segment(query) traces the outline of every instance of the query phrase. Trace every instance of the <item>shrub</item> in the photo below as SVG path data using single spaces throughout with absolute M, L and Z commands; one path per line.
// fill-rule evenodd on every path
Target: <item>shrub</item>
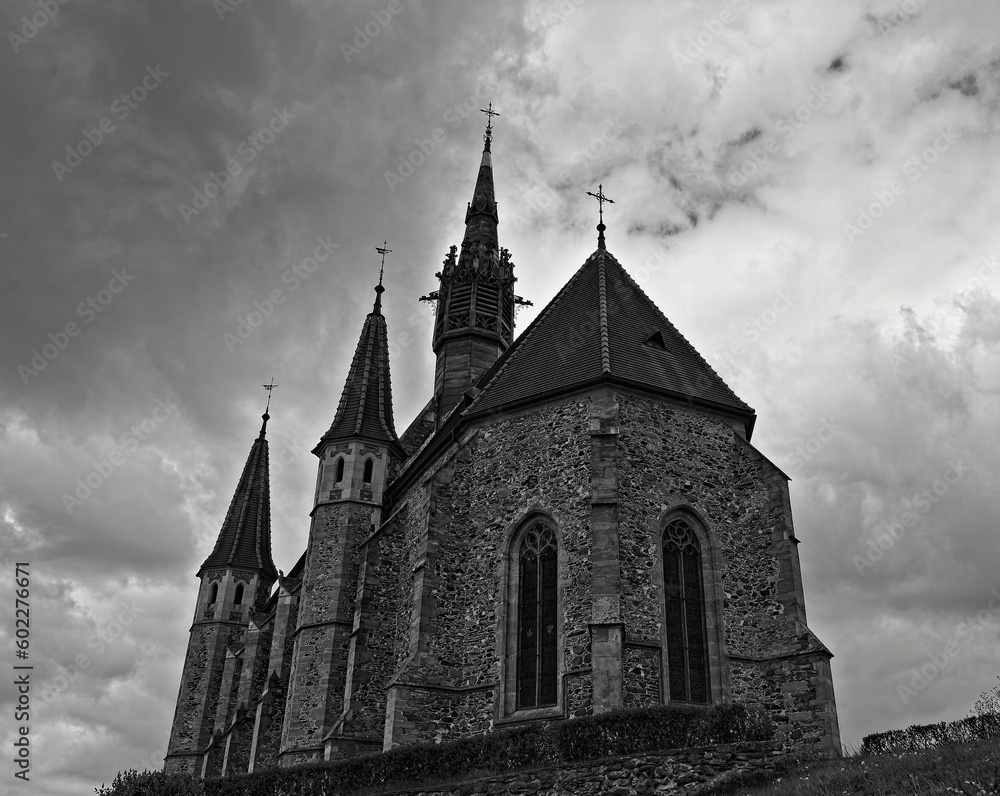
M 900 729 L 868 735 L 863 738 L 861 751 L 866 754 L 887 754 L 919 751 L 938 747 L 943 745 L 963 743 L 1000 737 L 1000 714 L 986 713 L 951 722 L 943 722 L 927 725 L 913 725 L 905 729 Z
M 271 769 L 243 775 L 204 781 L 185 776 L 146 772 L 119 774 L 111 788 L 97 789 L 98 796 L 271 796 L 278 793 L 300 796 L 347 793 L 362 788 L 398 783 L 453 779 L 503 773 L 515 769 L 726 743 L 772 739 L 775 729 L 766 713 L 740 705 L 726 705 L 709 708 L 690 706 L 663 706 L 614 712 L 543 725 L 537 724 L 498 730 L 479 736 L 446 742 L 398 747 L 388 752 L 286 769 Z

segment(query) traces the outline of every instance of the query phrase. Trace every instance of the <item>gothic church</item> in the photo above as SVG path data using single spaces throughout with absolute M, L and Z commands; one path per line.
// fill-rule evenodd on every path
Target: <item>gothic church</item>
M 277 571 L 271 557 L 266 411 L 214 548 L 197 573 L 200 583 L 165 765 L 166 771 L 216 776 L 384 750 L 399 744 L 459 738 L 525 722 L 550 722 L 625 708 L 672 703 L 755 703 L 771 712 L 786 748 L 840 751 L 829 651 L 808 628 L 786 476 L 750 443 L 756 417 L 657 308 L 606 247 L 602 222 L 597 248 L 521 335 L 514 339 L 514 264 L 499 243 L 489 127 L 460 250 L 453 246 L 440 272 L 432 343 L 436 361 L 433 396 L 401 436 L 395 431 L 381 281 L 363 327 L 333 423 L 314 449 L 318 470 L 307 549 L 285 576 Z

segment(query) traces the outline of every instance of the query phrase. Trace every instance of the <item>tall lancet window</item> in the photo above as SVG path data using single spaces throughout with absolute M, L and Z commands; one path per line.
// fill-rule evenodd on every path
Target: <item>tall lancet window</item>
M 558 600 L 557 547 L 555 536 L 551 528 L 541 522 L 536 522 L 523 534 L 519 547 L 517 673 L 517 709 L 523 709 L 555 705 L 557 701 L 557 604 Z
M 706 611 L 702 573 L 702 554 L 698 539 L 691 525 L 686 519 L 676 518 L 667 523 L 663 536 L 663 572 L 664 578 L 667 656 L 670 701 L 709 703 L 708 652 L 706 625 Z

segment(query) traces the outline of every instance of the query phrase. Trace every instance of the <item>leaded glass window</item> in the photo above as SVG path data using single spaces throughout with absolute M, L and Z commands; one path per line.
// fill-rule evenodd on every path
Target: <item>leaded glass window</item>
M 521 709 L 555 705 L 557 701 L 557 546 L 553 530 L 543 523 L 536 523 L 525 532 L 521 539 L 518 555 L 519 574 L 518 589 L 517 707 Z
M 670 701 L 709 703 L 708 659 L 704 593 L 702 578 L 702 559 L 700 545 L 691 524 L 681 517 L 667 523 L 663 537 L 663 563 L 665 602 L 667 657 Z

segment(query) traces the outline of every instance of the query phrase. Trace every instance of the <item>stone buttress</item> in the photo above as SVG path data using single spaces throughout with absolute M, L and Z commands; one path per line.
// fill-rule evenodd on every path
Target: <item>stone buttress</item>
M 393 427 L 386 321 L 381 312 L 381 281 L 372 312 L 367 316 L 333 424 L 312 452 L 319 458 L 316 490 L 304 567 L 279 757 L 280 766 L 290 766 L 323 758 L 328 736 L 343 736 L 346 741 L 361 747 L 379 747 L 381 736 L 365 733 L 354 736 L 350 724 L 351 693 L 360 683 L 350 675 L 352 662 L 365 655 L 364 628 L 355 628 L 355 611 L 361 564 L 359 548 L 381 520 L 386 477 L 404 454 Z
M 239 703 L 235 702 L 243 666 L 242 652 L 251 626 L 251 612 L 264 606 L 277 575 L 271 556 L 270 541 L 270 514 L 266 425 L 269 416 L 265 412 L 260 433 L 253 445 L 214 548 L 197 573 L 200 585 L 165 763 L 165 770 L 211 776 L 222 774 L 225 758 L 224 744 L 213 743 L 237 718 Z M 244 689 L 245 696 L 249 699 L 249 689 Z

